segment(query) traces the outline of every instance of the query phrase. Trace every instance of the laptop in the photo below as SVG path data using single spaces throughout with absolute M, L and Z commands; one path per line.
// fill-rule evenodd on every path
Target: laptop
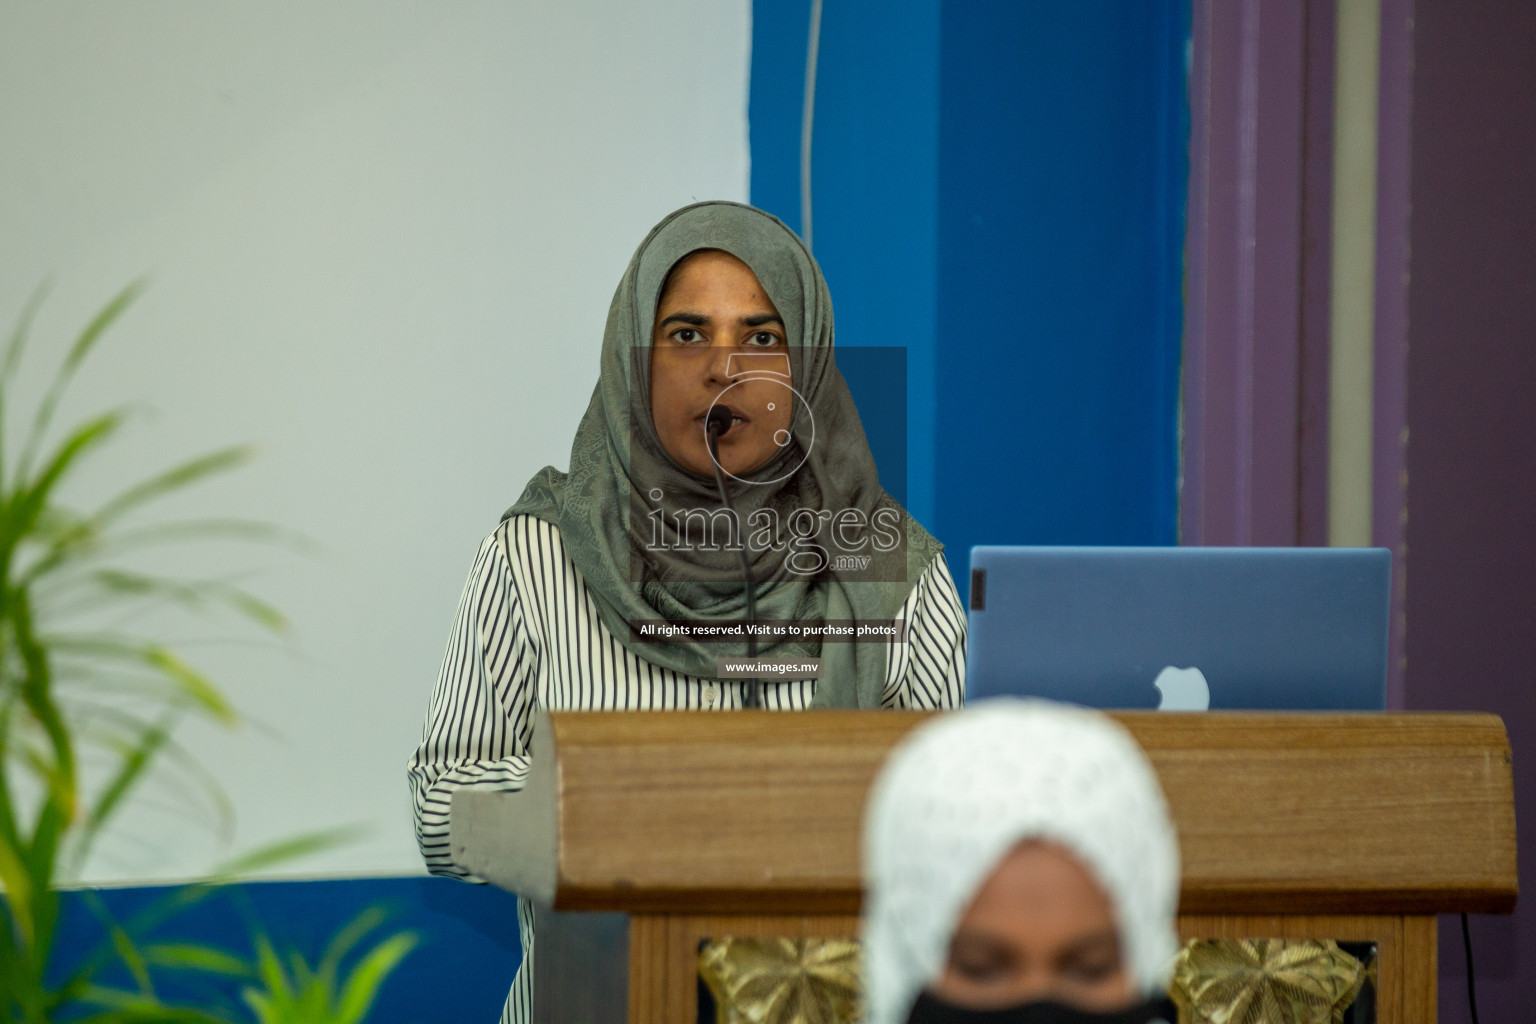
M 967 672 L 968 700 L 1007 694 L 1037 696 L 1105 709 L 1382 710 L 1385 706 L 1391 566 L 1389 550 L 1357 548 L 1037 547 L 976 546 L 972 549 Z

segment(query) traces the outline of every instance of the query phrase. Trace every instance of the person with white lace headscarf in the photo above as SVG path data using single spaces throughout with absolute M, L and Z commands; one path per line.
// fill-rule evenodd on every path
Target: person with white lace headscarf
M 942 1022 L 1143 1024 L 1177 1020 L 1165 989 L 1177 947 L 1176 916 L 1180 874 L 1177 840 L 1155 773 L 1132 736 L 1101 713 L 1039 700 L 1002 699 L 937 717 L 919 727 L 894 750 L 873 786 L 866 811 L 864 841 L 865 915 L 863 925 L 869 1024 L 936 1024 Z

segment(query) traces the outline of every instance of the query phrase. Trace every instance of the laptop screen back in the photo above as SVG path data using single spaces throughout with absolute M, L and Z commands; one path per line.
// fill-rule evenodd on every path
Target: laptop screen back
M 1385 707 L 1391 556 L 1386 549 L 1022 547 L 973 547 L 967 687 L 971 699 L 1004 694 L 1033 695 L 1103 708 L 1306 710 L 1376 710 Z

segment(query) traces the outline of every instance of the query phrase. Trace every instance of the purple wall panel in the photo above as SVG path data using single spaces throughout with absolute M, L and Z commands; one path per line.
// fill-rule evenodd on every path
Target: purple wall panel
M 1245 337 L 1251 351 L 1249 385 L 1252 453 L 1248 544 L 1297 544 L 1297 481 L 1300 393 L 1300 317 L 1303 145 L 1306 21 L 1306 2 L 1268 2 L 1252 5 L 1257 16 L 1253 29 L 1264 42 L 1251 44 L 1257 61 L 1256 123 L 1243 128 L 1253 132 L 1254 184 L 1252 282 L 1243 282 L 1251 291 Z
M 1406 638 L 1406 589 L 1410 564 L 1405 533 L 1407 518 L 1407 376 L 1408 311 L 1413 63 L 1413 0 L 1381 0 L 1381 16 L 1378 139 L 1377 224 L 1373 421 L 1372 542 L 1393 552 L 1394 568 L 1390 629 L 1387 704 L 1391 709 L 1405 708 Z
M 1233 56 L 1237 22 L 1232 9 L 1196 0 L 1192 12 L 1192 65 L 1190 75 L 1191 128 L 1186 258 L 1186 312 L 1184 349 L 1182 490 L 1180 495 L 1181 543 L 1208 544 L 1222 523 L 1230 522 L 1232 498 L 1222 501 L 1223 474 L 1214 471 L 1236 460 L 1229 428 L 1232 386 L 1231 358 L 1221 351 L 1221 333 L 1213 333 L 1214 326 L 1233 320 L 1233 296 L 1230 284 L 1228 236 L 1236 236 L 1229 211 L 1235 203 L 1237 174 L 1234 148 L 1228 142 L 1230 126 L 1237 118 L 1236 90 L 1230 88 L 1238 62 Z
M 1513 745 L 1521 875 L 1527 887 L 1536 873 L 1536 663 L 1536 4 L 1482 0 L 1418 0 L 1414 3 L 1411 159 L 1411 249 L 1407 304 L 1408 542 L 1413 560 L 1407 595 L 1407 703 L 1410 708 L 1485 710 L 1503 715 Z M 1473 927 L 1482 1020 L 1531 1020 L 1536 1002 L 1536 901 L 1526 894 L 1513 917 L 1475 917 Z M 1458 924 L 1442 918 L 1440 1020 L 1452 1024 L 1468 1020 Z
M 1280 545 L 1316 542 L 1326 504 L 1326 376 L 1328 196 L 1331 168 L 1333 1 L 1329 0 L 1196 0 L 1193 9 L 1194 62 L 1191 75 L 1191 147 L 1184 389 L 1184 453 L 1180 540 L 1185 544 Z M 1321 203 L 1303 204 L 1306 196 L 1322 197 Z
M 1335 0 L 1308 0 L 1305 18 L 1305 94 L 1302 127 L 1302 160 L 1299 323 L 1299 404 L 1297 430 L 1297 517 L 1296 544 L 1323 547 L 1328 543 L 1328 485 L 1331 253 L 1335 47 L 1337 18 Z
M 1536 741 L 1536 4 L 1493 0 L 1382 0 L 1377 249 L 1373 538 L 1394 551 L 1396 563 L 1389 704 L 1393 707 L 1488 710 L 1502 715 L 1514 746 L 1522 877 L 1536 869 L 1536 773 L 1520 768 Z M 1182 540 L 1192 544 L 1324 543 L 1326 539 L 1328 267 L 1335 0 L 1194 0 Z M 1513 917 L 1475 917 L 1473 931 L 1484 1019 L 1526 1020 L 1536 1004 L 1536 905 L 1526 899 Z M 1459 921 L 1441 919 L 1440 1020 L 1452 1024 L 1468 1021 Z
M 1185 388 L 1186 434 L 1182 541 L 1195 544 L 1288 543 L 1274 536 L 1277 497 L 1265 486 L 1294 461 L 1295 358 L 1294 243 L 1299 174 L 1296 142 L 1299 122 L 1300 4 L 1197 0 L 1194 8 L 1195 64 L 1192 76 L 1192 144 L 1190 214 L 1190 291 L 1187 311 Z

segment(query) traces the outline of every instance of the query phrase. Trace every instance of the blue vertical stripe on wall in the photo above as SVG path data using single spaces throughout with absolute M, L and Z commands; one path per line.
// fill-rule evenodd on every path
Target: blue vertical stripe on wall
M 1184 59 L 1189 17 L 1186 4 L 1083 0 L 1069 4 L 966 1 L 944 4 L 942 33 L 939 193 L 937 527 L 943 540 L 963 552 L 978 543 L 1095 544 L 1166 544 L 1176 542 L 1177 414 L 1187 122 Z
M 934 320 L 936 291 L 937 231 L 939 0 L 894 0 L 878 7 L 834 2 L 824 3 L 817 77 L 812 175 L 814 253 L 828 281 L 834 301 L 838 346 L 905 347 L 905 409 L 889 409 L 890 396 L 904 394 L 893 360 L 840 358 L 869 433 L 884 485 L 922 521 L 933 521 L 935 414 Z M 809 0 L 757 0 L 753 9 L 753 49 L 749 110 L 753 202 L 801 230 L 799 176 Z
M 1189 22 L 1188 0 L 1128 4 L 1114 0 L 1050 3 L 1009 0 L 930 0 L 881 5 L 825 3 L 817 91 L 813 166 L 814 238 L 837 308 L 840 345 L 899 344 L 908 347 L 908 505 L 946 544 L 963 588 L 969 547 L 977 543 L 1173 543 L 1177 518 L 1177 412 L 1188 115 L 1184 58 Z M 799 227 L 799 144 L 809 0 L 755 0 L 750 119 L 753 201 Z

